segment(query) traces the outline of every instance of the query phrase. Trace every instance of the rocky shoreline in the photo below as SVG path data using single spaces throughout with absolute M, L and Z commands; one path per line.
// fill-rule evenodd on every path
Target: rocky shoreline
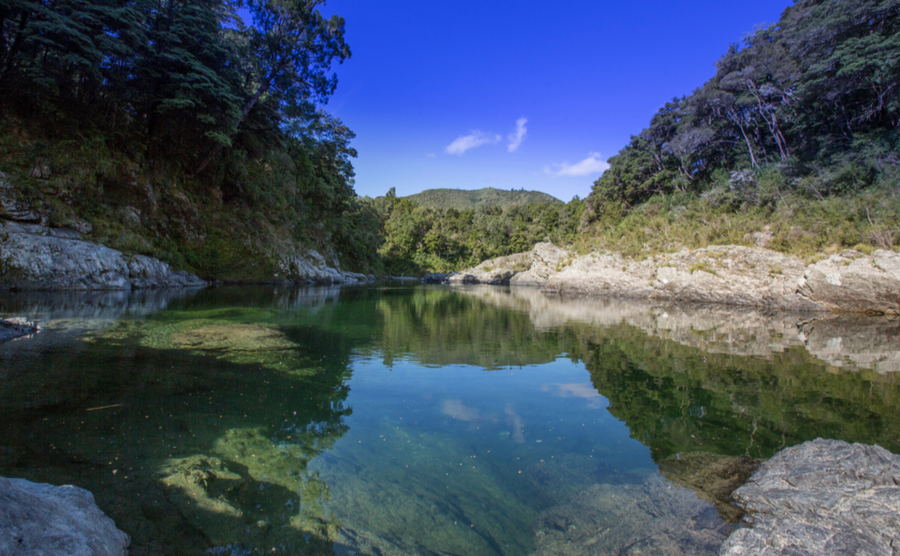
M 765 462 L 733 496 L 740 508 L 746 512 L 741 528 L 730 535 L 720 549 L 720 556 L 789 556 L 838 555 L 875 556 L 897 554 L 900 544 L 900 457 L 876 445 L 852 444 L 843 441 L 819 439 L 783 450 Z
M 598 252 L 580 256 L 548 243 L 539 243 L 532 251 L 486 261 L 473 268 L 451 274 L 443 280 L 451 285 L 482 284 L 538 287 L 549 293 L 607 296 L 695 302 L 758 307 L 801 312 L 843 312 L 876 315 L 900 315 L 900 253 L 878 249 L 870 255 L 851 250 L 844 250 L 814 264 L 807 264 L 800 259 L 765 249 L 729 245 L 658 255 L 639 262 L 614 253 Z
M 5 173 L 0 172 L 0 290 L 123 290 L 206 287 L 207 281 L 185 271 L 175 271 L 166 263 L 148 256 L 125 253 L 91 241 L 95 226 L 82 218 L 69 217 L 64 226 L 52 225 L 46 210 L 31 205 Z M 339 261 L 329 247 L 324 250 L 330 261 L 316 250 L 305 247 L 296 241 L 270 236 L 268 245 L 251 248 L 257 261 L 253 265 L 271 268 L 270 275 L 256 276 L 252 283 L 303 285 L 366 282 L 375 277 L 340 270 Z M 181 192 L 171 194 L 177 203 L 164 211 L 148 185 L 145 192 L 150 210 L 146 215 L 133 206 L 106 209 L 115 215 L 134 242 L 149 248 L 150 243 L 136 232 L 155 218 L 179 231 L 175 233 L 201 243 L 205 237 L 205 228 L 195 206 Z
M 0 289 L 13 290 L 124 290 L 207 287 L 209 283 L 194 275 L 184 271 L 175 271 L 167 264 L 157 259 L 141 255 L 130 255 L 84 239 L 82 232 L 68 228 L 53 228 L 42 225 L 0 220 Z M 360 274 L 347 272 L 328 266 L 324 257 L 314 250 L 296 250 L 283 253 L 279 265 L 281 272 L 273 277 L 270 283 L 309 284 L 332 284 L 364 282 L 375 278 Z

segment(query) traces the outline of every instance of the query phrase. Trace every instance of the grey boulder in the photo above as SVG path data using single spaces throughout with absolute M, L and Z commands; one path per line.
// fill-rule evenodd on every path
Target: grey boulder
M 130 539 L 128 535 L 117 529 L 113 521 L 97 507 L 90 492 L 74 486 L 57 486 L 35 483 L 21 479 L 0 478 L 0 555 L 39 556 L 61 555 L 74 556 L 117 556 L 126 554 Z
M 79 239 L 75 236 L 41 226 L 7 222 L 0 224 L 0 287 L 30 290 L 46 290 L 65 289 L 88 290 L 98 289 L 119 290 L 178 287 L 203 287 L 207 283 L 195 276 L 182 271 L 176 272 L 160 260 L 140 255 L 129 255 L 101 245 Z
M 733 494 L 738 504 L 746 513 L 744 523 L 750 527 L 736 530 L 721 547 L 720 556 L 835 556 L 842 555 L 869 556 L 893 556 L 900 552 L 900 457 L 878 446 L 851 444 L 842 441 L 817 439 L 782 451 L 763 464 L 747 483 Z

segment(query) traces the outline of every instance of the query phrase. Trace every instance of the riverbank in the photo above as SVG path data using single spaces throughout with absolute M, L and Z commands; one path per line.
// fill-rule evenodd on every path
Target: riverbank
M 182 270 L 177 271 L 158 259 L 144 255 L 128 254 L 85 239 L 85 234 L 73 228 L 55 228 L 39 224 L 0 220 L 0 288 L 11 290 L 117 290 L 206 287 L 210 283 L 193 274 Z M 266 277 L 262 276 L 246 283 L 331 284 L 363 282 L 374 278 L 362 274 L 342 271 L 327 264 L 325 258 L 313 249 L 302 250 L 298 249 L 282 253 L 277 271 Z
M 869 255 L 853 250 L 844 250 L 809 265 L 799 258 L 760 248 L 726 245 L 659 255 L 639 261 L 615 253 L 595 252 L 581 256 L 548 243 L 539 243 L 532 251 L 486 261 L 475 267 L 449 275 L 445 281 L 450 284 L 484 284 L 538 287 L 549 293 L 609 296 L 761 307 L 787 311 L 860 313 L 872 315 L 898 315 L 900 310 L 900 253 L 878 249 Z

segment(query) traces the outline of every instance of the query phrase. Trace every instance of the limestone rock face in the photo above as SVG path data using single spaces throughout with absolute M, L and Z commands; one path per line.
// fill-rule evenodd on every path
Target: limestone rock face
M 854 312 L 868 312 L 892 314 L 900 313 L 900 254 L 883 250 L 876 250 L 870 257 L 851 250 L 845 250 L 807 268 L 803 278 L 799 283 L 800 291 L 803 295 L 816 302 L 838 310 Z
M 90 492 L 74 486 L 57 486 L 34 483 L 25 480 L 0 478 L 0 554 L 37 555 L 64 554 L 68 556 L 117 556 L 127 554 L 130 537 L 116 528 L 115 523 L 97 507 Z
M 550 244 L 541 243 L 532 251 L 486 261 L 476 267 L 451 275 L 447 281 L 452 284 L 500 284 L 537 286 L 554 293 L 597 295 L 761 307 L 792 311 L 813 312 L 835 311 L 884 314 L 900 314 L 900 254 L 880 250 L 869 256 L 853 251 L 846 251 L 808 267 L 800 259 L 765 249 L 728 245 L 660 255 L 641 261 L 636 261 L 614 253 L 593 253 L 578 257 Z
M 747 513 L 745 520 L 749 527 L 735 531 L 722 546 L 719 556 L 791 556 L 836 555 L 877 556 L 897 554 L 900 542 L 900 457 L 878 446 L 851 444 L 841 441 L 820 439 L 783 450 L 762 465 L 746 484 L 733 493 L 737 502 Z
M 42 226 L 0 222 L 0 287 L 30 290 L 68 289 L 85 290 L 97 289 L 122 290 L 147 288 L 188 287 L 202 287 L 207 284 L 195 276 L 182 271 L 176 272 L 159 260 L 139 255 L 130 256 L 98 244 L 77 239 L 81 235 L 73 230 L 54 230 Z
M 538 243 L 532 251 L 486 261 L 475 267 L 461 272 L 449 274 L 446 278 L 446 282 L 452 284 L 480 284 L 503 285 L 534 286 L 542 287 L 547 285 L 551 276 L 556 273 L 562 260 L 570 256 L 566 251 L 557 247 L 550 243 Z

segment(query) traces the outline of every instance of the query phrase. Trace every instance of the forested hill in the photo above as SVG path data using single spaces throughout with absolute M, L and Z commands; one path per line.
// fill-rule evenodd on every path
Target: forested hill
M 513 205 L 523 205 L 529 203 L 562 203 L 557 199 L 545 193 L 536 191 L 514 190 L 509 191 L 492 188 L 485 188 L 478 190 L 440 189 L 426 190 L 416 194 L 410 195 L 405 198 L 420 206 L 437 209 L 454 209 L 458 210 L 475 209 L 484 206 L 498 206 L 502 208 Z
M 794 211 L 816 201 L 876 192 L 880 200 L 865 201 L 869 224 L 896 222 L 888 205 L 898 194 L 900 179 L 900 0 L 798 0 L 783 12 L 778 23 L 754 31 L 739 44 L 731 45 L 717 63 L 715 75 L 690 95 L 667 102 L 651 119 L 648 127 L 633 137 L 628 145 L 609 161 L 612 167 L 595 183 L 587 202 L 586 223 L 608 228 L 654 196 L 674 194 L 703 194 L 713 207 L 726 205 L 733 212 L 746 212 L 760 206 Z M 851 202 L 843 210 L 860 210 Z
M 264 278 L 278 271 L 278 255 L 311 247 L 341 252 L 346 266 L 363 270 L 376 264 L 371 234 L 358 228 L 351 141 L 355 134 L 322 108 L 338 84 L 334 69 L 350 56 L 341 16 L 324 17 L 318 9 L 325 1 L 279 2 L 104 0 L 100 1 L 0 2 L 0 168 L 17 196 L 25 197 L 49 225 L 92 229 L 85 238 L 126 251 L 151 255 L 209 277 Z

